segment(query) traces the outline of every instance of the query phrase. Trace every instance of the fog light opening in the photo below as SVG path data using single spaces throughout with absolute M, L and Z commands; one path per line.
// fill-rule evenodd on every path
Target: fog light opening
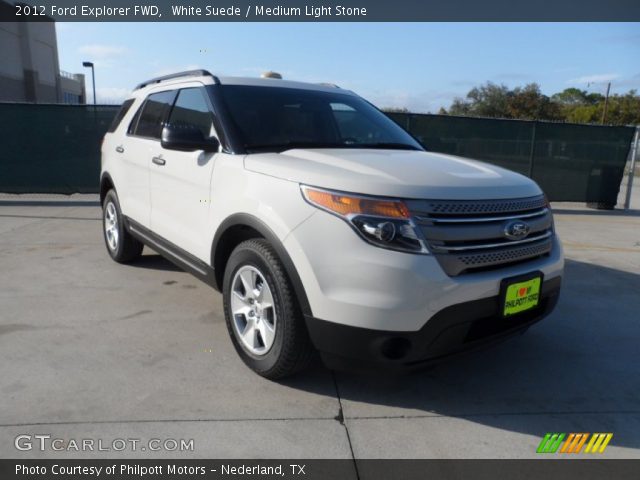
M 411 343 L 408 339 L 397 337 L 393 338 L 389 338 L 382 343 L 380 351 L 383 356 L 388 359 L 393 360 L 399 360 L 405 357 L 409 352 L 411 348 Z

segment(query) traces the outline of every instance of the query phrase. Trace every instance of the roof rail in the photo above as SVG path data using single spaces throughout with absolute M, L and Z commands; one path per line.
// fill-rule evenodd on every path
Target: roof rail
M 321 82 L 317 84 L 322 86 L 336 88 L 340 89 L 340 88 L 337 84 L 326 82 Z
M 192 70 L 180 72 L 163 76 L 157 77 L 141 83 L 136 86 L 133 90 L 137 90 L 145 87 L 151 84 L 158 83 L 169 80 L 183 77 L 200 76 L 209 76 L 214 79 L 215 83 L 219 83 L 219 79 L 208 71 L 203 69 L 198 69 L 196 70 Z

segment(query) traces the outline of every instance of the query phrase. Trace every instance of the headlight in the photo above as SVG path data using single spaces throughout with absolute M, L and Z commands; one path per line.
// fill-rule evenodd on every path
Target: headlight
M 341 193 L 302 185 L 301 187 L 302 193 L 307 202 L 316 207 L 325 210 L 342 218 L 349 223 L 364 240 L 378 247 L 399 251 L 417 253 L 428 253 L 424 240 L 414 225 L 407 207 L 403 201 Z

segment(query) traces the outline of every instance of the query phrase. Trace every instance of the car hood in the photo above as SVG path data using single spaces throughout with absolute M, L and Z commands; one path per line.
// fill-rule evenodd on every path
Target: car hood
M 245 156 L 245 168 L 251 171 L 313 186 L 355 193 L 417 199 L 492 199 L 529 197 L 541 194 L 541 190 L 533 181 L 522 175 L 496 166 L 465 158 L 442 154 L 419 151 L 365 149 L 294 149 L 279 153 L 250 154 Z

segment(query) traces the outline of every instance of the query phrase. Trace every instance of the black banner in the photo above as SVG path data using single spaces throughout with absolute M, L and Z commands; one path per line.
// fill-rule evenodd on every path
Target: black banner
M 289 0 L 139 0 L 135 2 L 128 0 L 59 0 L 55 2 L 35 0 L 11 1 L 0 0 L 0 21 L 42 21 L 89 22 L 93 21 L 180 22 L 202 21 L 207 22 L 317 22 L 366 22 L 489 21 L 507 22 L 522 21 L 546 22 L 573 21 L 588 22 L 595 21 L 640 21 L 640 2 L 636 0 L 409 0 L 327 0 L 311 1 Z
M 640 469 L 640 460 L 568 459 L 541 459 L 519 460 L 213 460 L 47 460 L 0 460 L 0 476 L 3 480 L 62 479 L 193 479 L 214 480 L 230 478 L 252 478 L 266 480 L 282 479 L 286 480 L 299 479 L 311 480 L 322 479 L 384 480 L 396 479 L 409 480 L 438 479 L 452 479 L 493 480 L 497 479 L 592 480 L 612 479 L 621 480 L 637 480 Z

